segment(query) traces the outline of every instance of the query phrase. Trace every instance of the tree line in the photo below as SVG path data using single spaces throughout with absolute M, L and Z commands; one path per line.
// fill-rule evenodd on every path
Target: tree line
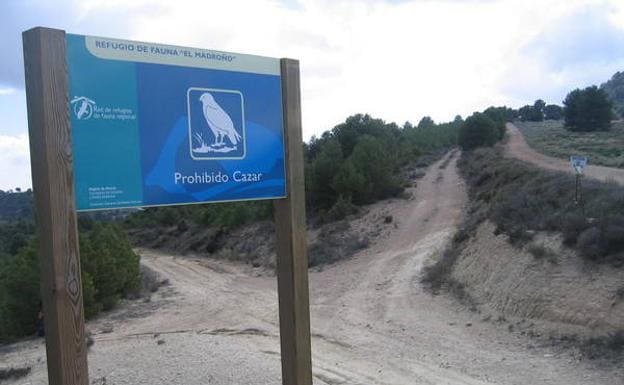
M 313 137 L 305 147 L 306 196 L 308 208 L 316 212 L 330 209 L 338 202 L 346 202 L 361 205 L 400 194 L 403 190 L 404 181 L 399 176 L 400 168 L 420 156 L 441 148 L 450 147 L 456 144 L 456 138 L 461 121 L 457 120 L 449 123 L 437 124 L 429 117 L 424 117 L 416 127 L 407 121 L 401 128 L 394 123 L 388 123 L 365 114 L 359 114 L 350 117 L 344 122 L 325 132 L 319 137 Z
M 516 110 L 511 108 L 503 107 L 491 107 L 480 113 L 475 113 L 467 118 L 459 133 L 459 143 L 462 148 L 468 150 L 485 146 L 491 146 L 503 137 L 505 122 L 514 120 L 539 122 L 545 120 L 564 120 L 564 127 L 570 131 L 583 132 L 608 130 L 611 126 L 611 121 L 618 116 L 616 111 L 624 112 L 624 73 L 617 72 L 611 80 L 600 87 L 592 86 L 581 89 L 575 89 L 568 93 L 563 101 L 563 106 L 552 104 L 546 104 L 542 99 L 538 99 L 531 105 L 526 105 Z M 620 104 L 615 104 L 614 100 L 618 100 Z
M 611 79 L 599 87 L 594 85 L 582 89 L 578 88 L 570 91 L 562 102 L 563 106 L 552 104 L 547 105 L 543 100 L 539 99 L 531 105 L 525 105 L 514 112 L 514 118 L 523 121 L 564 120 L 564 127 L 570 131 L 578 132 L 599 131 L 605 131 L 610 129 L 612 120 L 624 117 L 624 72 L 617 72 Z

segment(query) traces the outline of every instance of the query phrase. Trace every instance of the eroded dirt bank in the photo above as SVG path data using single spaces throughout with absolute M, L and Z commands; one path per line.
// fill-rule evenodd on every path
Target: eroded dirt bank
M 552 332 L 579 334 L 583 336 L 599 335 L 624 329 L 624 299 L 621 292 L 624 288 L 624 276 L 621 271 L 608 264 L 596 264 L 585 260 L 573 250 L 563 246 L 560 235 L 544 233 L 536 234 L 533 241 L 521 247 L 513 247 L 503 234 L 495 235 L 495 226 L 487 220 L 478 227 L 475 236 L 471 238 L 455 264 L 452 274 L 453 278 L 463 284 L 469 295 L 482 306 L 492 309 L 504 317 L 522 319 L 528 324 L 543 321 L 556 322 L 551 326 Z M 531 248 L 538 248 L 532 255 Z
M 472 312 L 445 295 L 434 296 L 424 291 L 418 281 L 423 263 L 439 253 L 447 244 L 461 218 L 466 196 L 463 183 L 457 173 L 457 153 L 431 166 L 414 192 L 414 199 L 382 202 L 370 210 L 383 210 L 393 216 L 396 229 L 376 244 L 351 258 L 310 274 L 313 360 L 315 384 L 441 384 L 474 385 L 479 384 L 522 385 L 526 384 L 611 385 L 621 383 L 621 374 L 613 370 L 599 370 L 567 353 L 560 353 L 518 334 L 508 332 L 508 327 L 487 321 L 489 314 Z M 275 278 L 247 266 L 202 258 L 178 257 L 142 249 L 143 262 L 169 280 L 171 284 L 154 294 L 150 303 L 135 302 L 88 324 L 96 341 L 89 354 L 91 383 L 98 384 L 280 384 L 279 343 Z M 4 348 L 0 353 L 2 363 L 33 366 L 33 372 L 26 378 L 9 384 L 45 384 L 45 356 L 41 340 L 21 343 Z

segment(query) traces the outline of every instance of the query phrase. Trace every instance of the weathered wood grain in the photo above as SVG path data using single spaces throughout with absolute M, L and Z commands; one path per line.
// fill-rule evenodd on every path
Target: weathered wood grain
M 282 383 L 290 385 L 312 385 L 308 272 L 307 241 L 306 235 L 303 144 L 302 137 L 299 66 L 299 62 L 291 59 L 281 59 L 282 90 L 286 154 L 286 182 L 288 198 L 274 201 L 274 211 L 277 240 L 277 266 L 282 366 Z
M 39 242 L 39 253 L 42 282 L 41 290 L 45 323 L 48 373 L 50 385 L 88 385 L 88 375 L 84 325 L 84 317 L 74 193 L 71 137 L 68 98 L 68 85 L 65 31 L 38 27 L 24 32 L 23 39 L 32 177 Z

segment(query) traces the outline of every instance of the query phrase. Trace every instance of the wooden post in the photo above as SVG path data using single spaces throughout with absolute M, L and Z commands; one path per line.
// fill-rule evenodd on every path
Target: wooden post
M 281 59 L 281 72 L 286 154 L 286 182 L 288 198 L 274 201 L 274 211 L 277 241 L 277 268 L 282 366 L 282 384 L 287 385 L 312 385 L 311 355 L 307 245 L 305 203 L 303 145 L 301 125 L 301 113 L 299 67 L 299 62 L 291 59 Z
M 48 376 L 50 385 L 88 385 L 88 376 L 80 263 L 79 258 L 77 224 L 75 208 L 71 137 L 68 101 L 68 83 L 65 31 L 38 27 L 23 33 L 23 40 L 32 176 L 39 241 L 39 253 L 41 272 L 41 291 L 45 324 Z

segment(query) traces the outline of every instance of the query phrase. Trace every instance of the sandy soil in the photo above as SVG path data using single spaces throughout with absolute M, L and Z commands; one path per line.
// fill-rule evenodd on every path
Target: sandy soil
M 507 123 L 507 135 L 508 139 L 505 148 L 506 155 L 519 159 L 545 169 L 556 171 L 561 171 L 571 173 L 575 173 L 570 164 L 569 161 L 548 156 L 540 153 L 531 148 L 518 128 L 511 123 Z M 583 175 L 592 178 L 603 181 L 614 181 L 624 186 L 624 169 L 613 168 L 601 166 L 588 165 L 583 171 Z
M 483 384 L 518 385 L 523 384 L 610 385 L 623 383 L 615 374 L 592 368 L 568 355 L 535 345 L 531 340 L 508 332 L 505 327 L 483 320 L 483 315 L 469 311 L 446 296 L 430 296 L 418 282 L 421 267 L 446 245 L 461 217 L 466 197 L 463 184 L 456 171 L 458 154 L 454 152 L 452 161 L 443 169 L 444 159 L 431 166 L 414 193 L 414 199 L 380 203 L 378 207 L 393 216 L 396 229 L 377 243 L 354 257 L 310 274 L 314 384 L 437 384 L 470 385 Z M 245 266 L 197 258 L 177 257 L 142 249 L 143 262 L 169 279 L 171 284 L 155 294 L 150 303 L 134 302 L 88 324 L 96 341 L 89 354 L 90 375 L 92 384 L 280 384 L 279 338 L 275 278 Z M 45 356 L 42 340 L 33 340 L 0 349 L 0 361 L 4 365 L 31 365 L 34 371 L 27 377 L 7 384 L 45 384 Z
M 574 250 L 563 245 L 561 233 L 536 232 L 531 242 L 522 247 L 510 245 L 507 234 L 497 234 L 495 224 L 485 220 L 477 227 L 475 236 L 467 241 L 453 269 L 452 278 L 464 285 L 466 291 L 485 313 L 489 309 L 491 313 L 504 316 L 516 332 L 523 328 L 528 333 L 546 336 L 575 335 L 584 339 L 608 334 L 624 328 L 624 300 L 618 293 L 624 286 L 624 275 L 621 270 L 607 264 L 590 264 Z M 530 253 L 529 249 L 536 246 L 544 247 L 548 254 L 539 258 Z M 620 366 L 624 379 L 624 362 Z

